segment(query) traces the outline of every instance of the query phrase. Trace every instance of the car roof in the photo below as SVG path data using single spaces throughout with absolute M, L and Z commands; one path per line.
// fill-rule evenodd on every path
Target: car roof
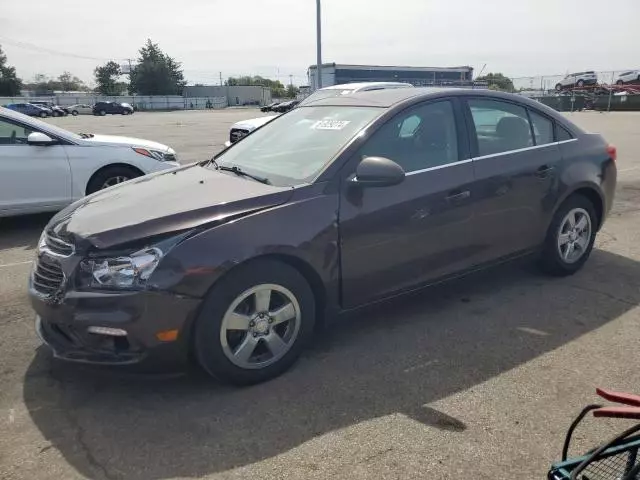
M 330 86 L 322 88 L 321 90 L 351 90 L 360 91 L 370 89 L 395 88 L 401 88 L 405 87 L 409 88 L 414 86 L 410 83 L 394 82 L 361 82 L 359 83 L 351 83 L 335 85 Z
M 355 92 L 349 95 L 319 99 L 304 105 L 298 108 L 305 108 L 319 106 L 358 106 L 367 107 L 390 108 L 403 103 L 415 103 L 433 98 L 444 97 L 459 97 L 468 96 L 500 99 L 514 102 L 537 109 L 556 119 L 563 119 L 563 123 L 567 123 L 561 115 L 551 108 L 540 103 L 520 95 L 484 89 L 458 88 L 451 87 L 421 87 L 417 88 L 405 88 Z

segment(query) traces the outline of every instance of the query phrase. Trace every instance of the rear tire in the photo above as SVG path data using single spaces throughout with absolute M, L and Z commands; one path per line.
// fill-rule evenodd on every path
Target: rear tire
M 577 194 L 568 198 L 557 210 L 549 227 L 543 247 L 541 259 L 541 268 L 545 273 L 555 276 L 566 276 L 574 274 L 581 269 L 591 254 L 596 236 L 599 220 L 592 202 L 584 196 Z
M 557 85 L 556 83 L 555 90 L 557 91 L 561 91 L 563 87 L 562 88 L 562 84 L 558 83 Z
M 99 113 L 100 116 L 104 116 L 106 115 L 106 111 L 104 110 L 100 110 Z
M 212 289 L 204 301 L 194 327 L 192 341 L 195 357 L 202 368 L 213 377 L 223 382 L 238 385 L 256 384 L 273 378 L 283 373 L 296 361 L 313 333 L 315 321 L 315 298 L 307 281 L 295 268 L 278 261 L 265 259 L 253 261 L 230 272 Z M 264 308 L 259 308 L 258 294 L 269 292 L 262 304 Z M 240 318 L 240 325 L 238 329 L 228 327 L 235 324 L 229 319 Z M 246 357 L 240 353 L 242 348 L 248 349 Z M 278 314 L 286 308 L 287 314 Z
M 70 113 L 74 116 L 76 116 L 80 113 L 76 110 L 74 110 Z
M 39 117 L 44 118 L 48 117 L 48 114 L 47 113 L 43 111 L 44 112 L 40 112 L 39 115 Z
M 132 168 L 124 166 L 111 166 L 96 172 L 89 182 L 87 188 L 87 195 L 94 193 L 98 191 L 138 177 L 142 175 L 140 172 Z
M 585 83 L 584 80 L 578 80 L 577 84 L 576 82 L 577 87 L 581 88 L 584 87 Z

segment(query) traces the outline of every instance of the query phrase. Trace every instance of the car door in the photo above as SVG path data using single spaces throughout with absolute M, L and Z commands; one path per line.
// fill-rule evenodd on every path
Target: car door
M 27 140 L 28 135 L 36 130 L 13 120 L 0 116 L 0 214 L 14 213 L 27 213 L 45 210 L 55 210 L 71 202 L 71 176 L 70 165 L 63 145 L 59 144 L 44 146 L 28 145 Z
M 538 246 L 544 238 L 549 206 L 554 204 L 554 199 L 557 193 L 557 165 L 561 160 L 561 152 L 554 138 L 553 120 L 538 111 L 513 102 L 486 97 L 482 98 L 470 98 L 465 101 L 473 156 L 473 164 L 476 180 L 472 193 L 475 199 L 475 218 L 481 227 L 478 231 L 483 248 L 482 261 L 489 261 Z
M 470 188 L 473 181 L 473 169 L 468 153 L 465 128 L 456 98 L 429 102 L 401 112 L 373 133 L 346 166 L 342 182 L 339 212 L 343 306 L 350 308 L 381 298 L 462 269 L 473 263 L 474 252 Z M 355 185 L 350 181 L 360 160 L 368 156 L 385 157 L 398 163 L 406 171 L 404 182 L 394 186 L 366 188 Z

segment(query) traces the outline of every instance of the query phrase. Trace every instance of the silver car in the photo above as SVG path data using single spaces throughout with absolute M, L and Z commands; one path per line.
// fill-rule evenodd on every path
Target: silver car
M 93 106 L 88 104 L 76 104 L 68 107 L 67 107 L 70 112 L 73 116 L 76 116 L 80 114 L 85 115 L 92 115 L 93 113 Z
M 584 72 L 572 73 L 568 75 L 556 84 L 555 88 L 558 92 L 563 89 L 568 88 L 576 87 L 581 88 L 587 85 L 596 85 L 598 81 L 597 74 L 593 71 L 586 71 Z
M 630 70 L 632 71 L 627 71 L 620 74 L 617 79 L 616 84 L 621 85 L 629 83 L 640 83 L 640 70 Z

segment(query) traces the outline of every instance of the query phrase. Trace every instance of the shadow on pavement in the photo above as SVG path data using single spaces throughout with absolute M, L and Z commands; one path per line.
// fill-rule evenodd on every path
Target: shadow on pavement
M 0 250 L 23 247 L 28 249 L 35 248 L 42 231 L 54 213 L 37 214 L 14 217 L 0 218 Z
M 274 381 L 244 389 L 223 387 L 196 375 L 167 379 L 127 376 L 55 362 L 42 347 L 31 363 L 24 382 L 24 399 L 32 419 L 44 435 L 82 475 L 92 478 L 162 479 L 176 477 L 197 477 L 257 462 L 283 453 L 325 433 L 398 412 L 428 426 L 457 432 L 465 429 L 465 423 L 429 406 L 432 402 L 478 384 L 558 347 L 619 317 L 639 303 L 640 263 L 605 251 L 595 251 L 583 272 L 566 279 L 548 279 L 520 265 L 506 266 L 352 315 L 326 332 L 291 371 Z M 548 371 L 549 382 L 562 381 Z

